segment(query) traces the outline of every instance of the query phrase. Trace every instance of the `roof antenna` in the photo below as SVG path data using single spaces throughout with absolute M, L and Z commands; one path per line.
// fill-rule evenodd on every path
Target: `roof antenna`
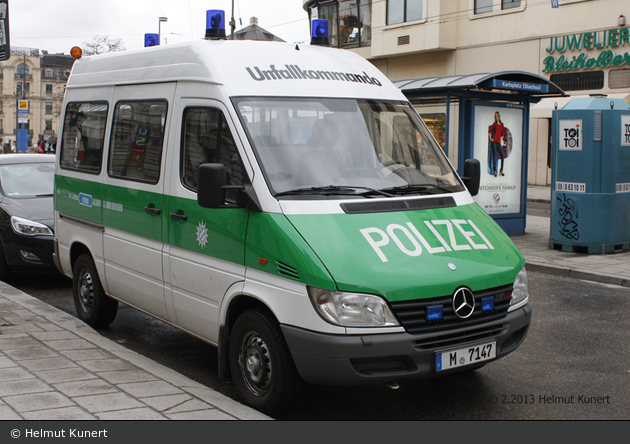
M 299 44 L 296 44 L 295 49 L 296 50 L 298 50 L 299 52 L 300 49 L 298 45 Z

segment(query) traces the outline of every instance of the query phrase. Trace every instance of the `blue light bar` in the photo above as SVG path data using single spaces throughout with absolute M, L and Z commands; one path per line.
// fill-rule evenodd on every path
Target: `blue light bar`
M 206 30 L 205 39 L 226 39 L 225 26 L 225 12 L 222 10 L 207 10 L 206 26 Z
M 159 44 L 159 35 L 157 34 L 148 33 L 144 35 L 144 47 L 158 46 Z
M 328 20 L 318 19 L 312 20 L 311 33 L 311 45 L 329 46 L 329 27 Z
M 494 309 L 494 296 L 489 296 L 481 299 L 481 302 L 482 312 L 490 311 Z
M 426 311 L 426 320 L 429 321 L 434 320 L 438 320 L 442 319 L 443 315 L 443 306 L 441 305 L 434 305 L 432 306 L 427 306 Z

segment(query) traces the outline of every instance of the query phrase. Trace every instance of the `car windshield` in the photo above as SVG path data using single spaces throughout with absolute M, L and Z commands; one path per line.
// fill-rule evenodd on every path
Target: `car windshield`
M 0 181 L 3 193 L 7 196 L 18 197 L 52 196 L 54 187 L 54 164 L 50 163 L 24 163 L 22 164 L 7 164 L 0 166 Z
M 319 196 L 354 195 L 383 197 L 405 194 L 434 194 L 464 190 L 463 186 L 432 136 L 413 108 L 406 102 L 352 99 L 248 98 L 234 100 L 272 192 L 276 197 L 315 195 Z

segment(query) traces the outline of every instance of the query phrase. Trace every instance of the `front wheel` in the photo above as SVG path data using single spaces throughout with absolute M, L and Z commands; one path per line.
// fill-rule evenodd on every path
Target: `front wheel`
M 229 345 L 229 361 L 232 378 L 240 396 L 245 403 L 260 411 L 271 415 L 291 405 L 299 382 L 299 378 L 284 338 L 278 324 L 272 316 L 257 310 L 248 310 L 239 316 L 232 328 Z
M 91 256 L 87 254 L 83 254 L 77 260 L 73 269 L 73 296 L 78 317 L 89 325 L 95 328 L 105 327 L 113 321 L 117 313 L 118 301 L 110 298 L 106 295 L 100 282 L 99 276 Z

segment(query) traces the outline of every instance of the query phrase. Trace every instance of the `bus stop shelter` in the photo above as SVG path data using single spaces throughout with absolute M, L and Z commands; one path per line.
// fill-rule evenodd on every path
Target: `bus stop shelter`
M 561 89 L 544 77 L 530 73 L 517 71 L 502 72 L 402 80 L 394 82 L 411 102 L 428 125 L 436 139 L 462 175 L 465 159 L 475 158 L 480 161 L 482 174 L 479 193 L 474 199 L 510 236 L 525 233 L 527 184 L 527 167 L 529 151 L 530 104 L 539 102 L 543 97 L 561 97 L 566 95 Z M 495 136 L 497 129 L 495 121 L 500 122 L 504 127 L 498 131 L 504 135 L 500 140 L 500 146 L 490 144 L 490 139 Z

